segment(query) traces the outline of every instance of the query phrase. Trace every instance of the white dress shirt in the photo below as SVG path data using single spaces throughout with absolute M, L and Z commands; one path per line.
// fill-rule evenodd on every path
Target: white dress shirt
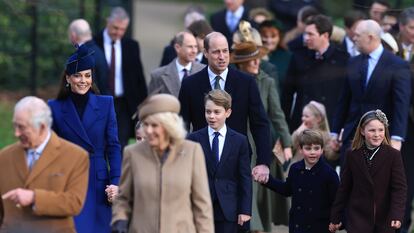
M 192 63 L 190 61 L 186 66 L 182 66 L 178 61 L 178 59 L 176 59 L 176 66 L 180 82 L 182 82 L 183 76 L 184 78 L 184 73 L 183 69 L 186 69 L 187 71 L 187 75 L 190 75 L 191 67 L 192 67 Z
M 116 98 L 117 97 L 123 96 L 124 92 L 123 84 L 122 67 L 122 51 L 121 42 L 120 40 L 116 40 L 114 45 L 115 51 L 115 85 L 114 90 Z M 103 32 L 103 40 L 105 56 L 108 64 L 108 67 L 110 67 L 111 61 L 112 39 L 109 36 L 107 29 L 106 28 Z
M 225 141 L 226 134 L 227 132 L 227 128 L 225 124 L 224 124 L 222 128 L 218 131 L 220 133 L 219 138 L 219 161 L 220 161 L 222 154 L 223 149 Z M 217 132 L 209 126 L 208 127 L 208 131 L 210 146 L 210 148 L 212 148 L 212 144 L 215 134 L 213 133 Z
M 210 84 L 212 88 L 212 90 L 214 90 L 215 82 L 215 78 L 216 76 L 220 76 L 221 78 L 219 82 L 219 83 L 221 90 L 224 90 L 225 84 L 225 80 L 226 82 L 228 72 L 228 68 L 220 74 L 218 75 L 213 72 L 210 68 L 209 66 L 208 68 L 208 77 L 209 75 Z

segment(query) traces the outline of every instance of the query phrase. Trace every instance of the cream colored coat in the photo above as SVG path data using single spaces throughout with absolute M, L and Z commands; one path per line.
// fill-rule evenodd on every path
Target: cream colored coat
M 183 142 L 171 147 L 169 155 L 162 166 L 159 158 L 146 141 L 125 147 L 120 186 L 120 194 L 113 204 L 113 214 L 112 223 L 118 220 L 129 220 L 129 233 L 214 233 L 213 215 L 204 155 L 200 145 L 190 141 L 184 140 Z
M 63 139 L 52 133 L 50 139 L 41 155 L 30 172 L 27 166 L 26 153 L 24 149 L 19 142 L 7 147 L 0 151 L 0 194 L 2 195 L 13 189 L 22 188 L 34 190 L 35 196 L 34 207 L 30 206 L 21 208 L 17 208 L 14 202 L 7 200 L 3 200 L 5 218 L 0 232 L 25 232 L 38 233 L 42 232 L 53 233 L 72 233 L 76 232 L 72 216 L 79 214 L 82 208 L 86 194 L 88 179 L 88 175 L 89 161 L 87 152 L 80 147 Z

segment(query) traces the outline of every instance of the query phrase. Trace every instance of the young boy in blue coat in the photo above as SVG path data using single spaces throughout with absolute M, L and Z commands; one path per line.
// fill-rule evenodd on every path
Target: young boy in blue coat
M 215 233 L 237 233 L 239 224 L 241 226 L 246 222 L 250 220 L 251 215 L 252 193 L 252 184 L 250 172 L 250 160 L 247 137 L 226 126 L 225 121 L 230 116 L 232 99 L 228 93 L 222 90 L 211 90 L 205 97 L 205 116 L 208 126 L 193 133 L 188 136 L 189 139 L 200 143 L 204 151 L 208 175 L 210 191 L 213 205 L 214 213 Z
M 322 133 L 316 130 L 305 129 L 299 136 L 300 153 L 304 155 L 304 159 L 293 164 L 290 169 L 288 176 L 285 182 L 270 177 L 268 182 L 264 185 L 274 191 L 285 196 L 292 196 L 291 208 L 289 212 L 289 233 L 329 233 L 329 220 L 331 207 L 333 203 L 339 183 L 339 178 L 335 171 L 321 158 L 323 151 L 324 142 Z

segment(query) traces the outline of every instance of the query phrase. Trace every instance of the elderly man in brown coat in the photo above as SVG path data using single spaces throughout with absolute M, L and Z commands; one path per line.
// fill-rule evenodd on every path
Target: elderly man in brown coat
M 20 140 L 0 151 L 0 188 L 4 209 L 4 222 L 0 232 L 28 232 L 69 233 L 76 232 L 72 217 L 80 212 L 85 198 L 88 179 L 88 171 L 89 163 L 87 152 L 75 145 L 59 137 L 50 129 L 52 121 L 50 109 L 44 101 L 36 97 L 29 96 L 24 98 L 17 103 L 14 110 L 13 121 L 16 137 Z

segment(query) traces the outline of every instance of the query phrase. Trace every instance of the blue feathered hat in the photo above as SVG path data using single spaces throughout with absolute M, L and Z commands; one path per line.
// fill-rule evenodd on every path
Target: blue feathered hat
M 91 55 L 95 52 L 94 51 L 89 49 L 86 45 L 83 45 L 78 48 L 76 52 L 70 56 L 66 63 L 66 71 L 67 75 L 71 75 L 84 70 L 93 69 L 95 66 L 95 60 L 93 56 Z

